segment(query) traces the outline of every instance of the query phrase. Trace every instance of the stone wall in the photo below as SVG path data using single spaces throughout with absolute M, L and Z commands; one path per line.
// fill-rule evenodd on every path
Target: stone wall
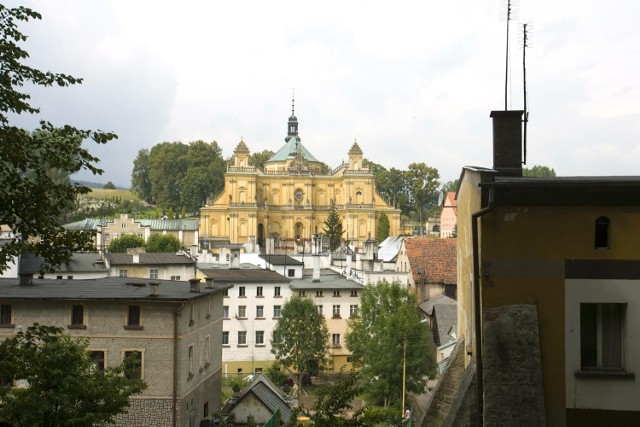
M 115 425 L 123 427 L 147 427 L 151 426 L 158 427 L 172 427 L 172 400 L 169 398 L 131 398 L 129 409 L 126 413 L 118 415 L 115 419 Z M 180 414 L 180 403 L 178 402 L 177 414 Z M 180 425 L 179 420 L 177 420 L 177 425 Z
M 483 325 L 484 341 L 483 350 L 484 426 L 532 425 L 545 426 L 545 415 L 537 307 L 533 305 L 511 305 L 501 307 L 485 308 Z

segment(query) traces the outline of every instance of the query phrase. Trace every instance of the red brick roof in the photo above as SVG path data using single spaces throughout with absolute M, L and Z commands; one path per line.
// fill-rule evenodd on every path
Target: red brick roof
M 420 283 L 423 279 L 418 273 L 418 269 L 424 269 L 425 275 L 425 283 L 432 283 L 453 284 L 457 284 L 457 267 L 456 262 L 457 256 L 456 251 L 457 239 L 453 238 L 447 238 L 443 239 L 435 238 L 413 238 L 405 240 L 406 251 L 414 281 L 414 283 Z

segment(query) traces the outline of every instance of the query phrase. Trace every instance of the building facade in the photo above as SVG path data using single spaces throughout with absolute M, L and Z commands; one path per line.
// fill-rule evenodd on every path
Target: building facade
M 348 161 L 330 171 L 304 147 L 298 134 L 298 122 L 293 110 L 288 123 L 288 135 L 285 139 L 285 145 L 260 168 L 252 162 L 249 149 L 243 140 L 238 144 L 225 174 L 225 188 L 201 209 L 200 237 L 205 241 L 220 239 L 235 243 L 257 242 L 265 253 L 274 253 L 268 238 L 273 238 L 276 248 L 281 247 L 297 252 L 309 252 L 312 236 L 316 232 L 322 233 L 327 216 L 332 208 L 336 209 L 342 220 L 345 239 L 357 244 L 376 234 L 379 217 L 384 212 L 388 216 L 390 224 L 390 235 L 398 235 L 400 230 L 400 210 L 389 207 L 376 192 L 374 175 L 364 163 L 363 153 L 358 144 L 354 143 L 348 153 Z
M 0 279 L 0 305 L 1 309 L 0 340 L 37 323 L 65 328 L 72 337 L 89 338 L 89 350 L 99 369 L 109 366 L 119 366 L 126 356 L 134 355 L 138 368 L 131 374 L 146 381 L 147 387 L 140 395 L 131 397 L 131 404 L 127 413 L 118 416 L 116 426 L 196 426 L 204 418 L 221 407 L 221 380 L 222 297 L 225 286 L 202 285 L 197 282 L 156 281 L 116 278 L 106 278 L 91 280 L 65 280 L 34 279 L 26 281 L 19 279 Z

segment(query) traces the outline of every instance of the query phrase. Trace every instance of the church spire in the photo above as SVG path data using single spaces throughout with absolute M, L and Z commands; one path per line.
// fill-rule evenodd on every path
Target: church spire
M 298 134 L 298 123 L 297 118 L 295 115 L 295 97 L 292 91 L 292 111 L 291 115 L 288 120 L 288 134 L 284 141 L 288 142 L 293 136 L 299 139 Z

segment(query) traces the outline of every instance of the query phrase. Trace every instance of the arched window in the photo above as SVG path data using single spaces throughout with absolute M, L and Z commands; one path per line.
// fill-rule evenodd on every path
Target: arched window
M 609 230 L 610 220 L 606 217 L 602 216 L 597 218 L 595 222 L 595 249 L 606 249 L 610 247 L 610 237 Z

